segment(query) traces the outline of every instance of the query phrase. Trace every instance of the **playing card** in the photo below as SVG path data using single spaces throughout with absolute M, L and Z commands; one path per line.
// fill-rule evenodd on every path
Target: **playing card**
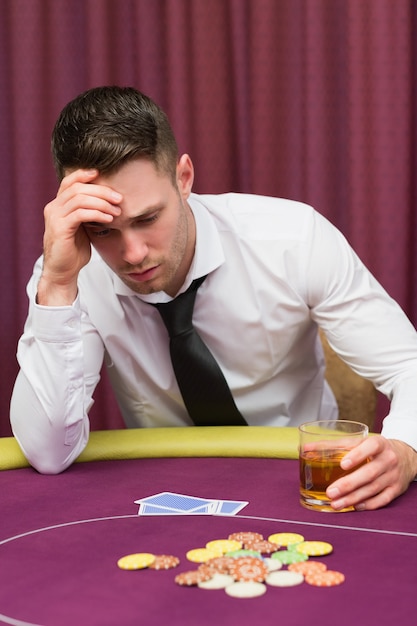
M 141 503 L 140 508 L 138 514 L 141 515 L 202 515 L 206 515 L 211 514 L 209 511 L 209 506 L 200 507 L 195 510 L 191 511 L 182 511 L 166 508 Z
M 232 501 L 224 500 L 219 502 L 219 507 L 215 514 L 220 515 L 235 515 L 247 505 L 248 505 L 248 502 L 240 501 Z
M 137 504 L 144 504 L 151 505 L 155 507 L 160 507 L 183 513 L 190 513 L 202 507 L 213 507 L 213 501 L 211 500 L 170 492 L 162 492 L 162 493 L 140 499 L 134 502 Z
M 162 492 L 135 501 L 139 506 L 138 515 L 235 515 L 249 502 L 224 500 L 216 499 L 208 499 L 171 492 Z

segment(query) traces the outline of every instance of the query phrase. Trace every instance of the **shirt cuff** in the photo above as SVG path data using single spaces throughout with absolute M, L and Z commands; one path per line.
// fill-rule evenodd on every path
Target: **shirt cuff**
M 65 343 L 79 340 L 81 335 L 81 309 L 78 296 L 74 303 L 70 306 L 46 306 L 34 304 L 32 311 L 32 331 L 35 338 L 41 341 Z

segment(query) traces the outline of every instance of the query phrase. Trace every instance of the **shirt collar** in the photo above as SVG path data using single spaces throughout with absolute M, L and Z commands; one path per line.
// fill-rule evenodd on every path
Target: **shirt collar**
M 197 194 L 192 193 L 188 201 L 188 203 L 194 215 L 196 226 L 196 243 L 194 257 L 189 271 L 179 293 L 181 293 L 187 289 L 193 280 L 202 276 L 210 273 L 224 263 L 225 258 L 218 231 L 213 218 L 207 209 L 201 202 Z M 147 295 L 139 295 L 128 287 L 113 271 L 109 269 L 113 281 L 115 293 L 122 296 L 133 296 L 149 303 L 153 303 L 170 301 L 172 298 L 162 291 Z

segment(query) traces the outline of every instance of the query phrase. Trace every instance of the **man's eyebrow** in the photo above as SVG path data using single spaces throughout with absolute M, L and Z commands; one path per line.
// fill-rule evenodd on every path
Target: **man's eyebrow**
M 144 218 L 146 219 L 149 215 L 159 211 L 164 208 L 164 204 L 158 203 L 147 208 L 142 212 L 136 215 L 129 217 L 125 218 L 127 222 L 133 222 L 140 219 Z M 91 221 L 87 222 L 83 222 L 86 227 L 100 228 L 106 227 L 111 228 L 111 223 L 105 222 L 100 222 Z
M 84 225 L 86 226 L 102 228 L 104 226 L 106 226 L 106 223 L 102 222 L 85 222 Z

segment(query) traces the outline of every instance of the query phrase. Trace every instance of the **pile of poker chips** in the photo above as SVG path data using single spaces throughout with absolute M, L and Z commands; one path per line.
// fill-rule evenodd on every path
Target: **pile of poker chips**
M 175 576 L 175 584 L 186 587 L 198 587 L 202 589 L 223 589 L 230 596 L 238 598 L 258 597 L 266 593 L 268 586 L 277 587 L 287 587 L 299 585 L 303 583 L 319 587 L 328 587 L 340 585 L 346 579 L 340 571 L 329 570 L 323 562 L 309 559 L 310 557 L 325 556 L 333 551 L 332 545 L 323 541 L 306 541 L 304 537 L 297 533 L 273 533 L 266 539 L 259 533 L 247 531 L 233 533 L 226 539 L 210 540 L 205 547 L 192 549 L 186 553 L 186 558 L 191 562 L 198 564 L 196 569 L 181 572 Z M 120 558 L 117 563 L 121 569 L 133 570 L 144 569 L 165 570 L 177 567 L 180 562 L 178 557 L 171 555 L 154 555 L 150 553 L 137 553 Z

